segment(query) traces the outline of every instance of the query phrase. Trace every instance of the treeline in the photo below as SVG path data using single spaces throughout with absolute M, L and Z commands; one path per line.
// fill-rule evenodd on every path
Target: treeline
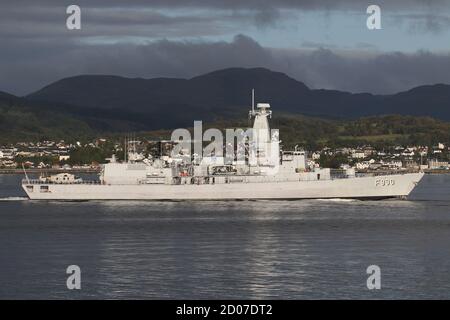
M 0 144 L 5 144 L 23 141 L 37 141 L 65 139 L 67 141 L 72 141 L 84 138 L 86 139 L 94 137 L 96 133 L 85 121 L 56 112 L 52 112 L 17 103 L 10 104 L 0 101 Z
M 280 129 L 280 138 L 285 149 L 293 148 L 297 145 L 308 150 L 318 150 L 325 146 L 333 148 L 369 145 L 380 148 L 398 145 L 423 145 L 432 146 L 440 142 L 450 145 L 450 123 L 427 117 L 421 117 L 397 115 L 376 116 L 350 120 L 339 120 L 278 113 L 270 121 L 271 127 Z M 67 118 L 58 114 L 50 114 L 44 111 L 40 112 L 29 108 L 0 104 L 0 144 L 7 144 L 22 141 L 36 141 L 64 139 L 66 141 L 78 141 L 87 142 L 100 135 L 108 140 L 122 141 L 126 133 L 122 132 L 92 131 L 89 125 L 77 119 Z M 89 158 L 98 163 L 107 153 L 112 151 L 110 145 L 108 148 L 78 149 L 71 157 L 71 164 L 82 163 Z M 222 120 L 203 124 L 203 130 L 211 127 L 220 129 L 240 127 L 247 128 L 253 125 L 251 121 Z M 135 136 L 139 139 L 148 139 L 153 140 L 170 139 L 172 130 L 164 130 L 145 132 L 136 132 Z
M 292 148 L 297 145 L 310 150 L 316 150 L 326 147 L 336 148 L 343 147 L 355 147 L 365 145 L 370 145 L 381 148 L 400 145 L 421 145 L 432 146 L 440 142 L 450 145 L 450 123 L 427 117 L 422 117 L 395 115 L 376 116 L 350 120 L 338 120 L 287 114 L 279 114 L 270 119 L 271 128 L 276 128 L 280 130 L 280 138 L 285 148 Z M 223 130 L 227 128 L 247 128 L 252 126 L 252 121 L 243 121 L 224 120 L 203 124 L 203 130 L 210 128 L 217 128 Z M 161 139 L 170 139 L 171 130 L 161 130 L 141 133 L 140 137 L 154 140 Z M 193 128 L 188 128 L 191 132 Z
M 387 115 L 362 118 L 354 120 L 330 120 L 317 118 L 303 117 L 294 117 L 290 118 L 282 117 L 274 121 L 274 125 L 278 124 L 281 132 L 281 138 L 284 142 L 284 144 L 291 147 L 297 144 L 304 146 L 312 150 L 327 146 L 330 147 L 354 147 L 364 145 L 371 145 L 377 147 L 387 147 L 397 145 L 435 145 L 440 142 L 450 145 L 450 123 L 427 117 L 420 117 L 396 115 Z
M 76 148 L 70 151 L 69 155 L 70 157 L 65 163 L 72 165 L 79 165 L 97 163 L 105 163 L 105 159 L 111 157 L 115 153 L 112 144 L 107 144 L 99 147 L 91 146 L 85 146 Z

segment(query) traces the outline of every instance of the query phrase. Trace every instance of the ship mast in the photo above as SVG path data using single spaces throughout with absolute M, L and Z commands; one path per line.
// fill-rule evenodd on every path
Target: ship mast
M 266 103 L 257 103 L 255 109 L 255 96 L 254 89 L 252 89 L 252 102 L 251 111 L 249 111 L 249 119 L 254 118 L 252 129 L 252 144 L 251 150 L 249 153 L 249 166 L 273 166 L 279 162 L 279 148 L 278 141 L 273 141 L 268 120 L 271 116 L 272 112 L 270 109 L 270 104 Z
M 256 115 L 255 108 L 255 89 L 252 89 L 252 98 L 251 107 L 251 111 L 249 111 L 249 119 L 250 119 Z
M 128 147 L 128 140 L 126 135 L 124 145 L 124 162 L 127 163 L 127 159 Z

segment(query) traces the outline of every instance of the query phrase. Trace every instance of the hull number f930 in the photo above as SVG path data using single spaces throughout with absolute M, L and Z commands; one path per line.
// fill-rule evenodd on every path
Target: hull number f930
M 376 179 L 375 182 L 375 186 L 378 187 L 394 186 L 395 184 L 395 180 L 393 179 Z

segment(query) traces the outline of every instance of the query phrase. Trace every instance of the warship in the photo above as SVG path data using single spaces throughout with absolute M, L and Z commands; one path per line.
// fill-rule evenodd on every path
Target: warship
M 245 200 L 272 199 L 321 199 L 338 198 L 365 199 L 406 198 L 421 180 L 425 173 L 399 173 L 379 175 L 369 174 L 357 174 L 353 168 L 345 170 L 339 175 L 334 175 L 330 168 L 321 168 L 309 165 L 306 152 L 298 150 L 288 151 L 281 151 L 278 131 L 270 130 L 269 123 L 272 113 L 268 103 L 258 103 L 255 108 L 252 100 L 252 108 L 249 115 L 253 122 L 252 149 L 243 157 L 225 161 L 225 157 L 205 155 L 190 162 L 192 156 L 179 153 L 144 161 L 127 160 L 120 162 L 113 156 L 109 163 L 103 164 L 98 179 L 92 180 L 85 180 L 68 173 L 62 173 L 48 177 L 42 177 L 38 179 L 29 179 L 26 173 L 21 186 L 31 200 L 65 200 L 72 201 L 95 200 Z

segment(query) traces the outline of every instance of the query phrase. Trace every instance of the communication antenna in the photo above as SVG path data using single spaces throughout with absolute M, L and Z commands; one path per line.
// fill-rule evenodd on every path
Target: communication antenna
M 252 89 L 252 112 L 254 115 L 254 105 L 255 95 L 255 91 L 256 90 Z
M 255 115 L 255 106 L 254 108 L 255 100 L 255 89 L 252 89 L 252 102 L 251 111 L 249 113 L 249 118 L 250 118 Z
M 124 162 L 127 163 L 127 152 L 128 146 L 127 148 L 128 143 L 127 140 L 127 136 L 126 134 L 124 145 Z

